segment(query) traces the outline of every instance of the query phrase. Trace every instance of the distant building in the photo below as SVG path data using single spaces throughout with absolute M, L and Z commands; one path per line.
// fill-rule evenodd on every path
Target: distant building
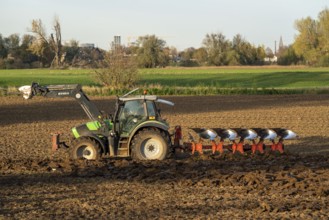
M 280 36 L 279 47 L 279 51 L 283 49 L 284 48 L 283 39 L 282 41 L 282 36 Z
M 265 62 L 270 63 L 277 63 L 278 59 L 278 55 L 283 48 L 284 50 L 284 45 L 283 43 L 282 36 L 280 36 L 278 51 L 277 50 L 277 41 L 274 42 L 274 54 L 271 48 L 267 47 L 265 50 L 266 57 L 264 59 Z
M 114 36 L 114 44 L 117 45 L 121 45 L 121 36 Z
M 114 41 L 112 41 L 111 45 L 111 49 L 114 50 L 120 47 L 121 47 L 121 36 L 114 36 Z
M 265 57 L 264 60 L 265 62 L 276 63 L 278 59 L 277 56 L 272 56 L 274 57 Z
M 83 43 L 85 44 L 80 44 L 80 47 L 85 48 L 90 48 L 91 49 L 95 47 L 95 44 L 91 43 Z

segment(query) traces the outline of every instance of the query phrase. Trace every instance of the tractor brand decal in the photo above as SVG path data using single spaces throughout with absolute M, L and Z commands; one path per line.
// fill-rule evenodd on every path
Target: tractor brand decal
M 149 120 L 155 120 L 155 116 L 149 116 Z
M 69 95 L 71 93 L 67 92 L 58 92 L 57 95 L 62 96 Z

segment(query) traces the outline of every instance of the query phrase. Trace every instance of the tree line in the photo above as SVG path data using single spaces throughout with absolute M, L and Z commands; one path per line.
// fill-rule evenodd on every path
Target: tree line
M 119 51 L 124 59 L 132 59 L 138 67 L 149 68 L 171 66 L 217 66 L 240 65 L 260 65 L 269 64 L 268 58 L 277 57 L 276 63 L 280 65 L 291 65 L 304 64 L 314 66 L 329 66 L 329 10 L 325 9 L 319 13 L 317 20 L 309 17 L 296 20 L 295 27 L 298 33 L 293 44 L 286 46 L 280 46 L 275 55 L 270 49 L 263 46 L 256 46 L 247 41 L 244 37 L 239 34 L 235 35 L 232 40 L 226 38 L 223 33 L 210 33 L 205 35 L 200 48 L 195 48 L 191 47 L 179 52 L 176 48 L 167 46 L 165 41 L 154 35 L 148 35 L 139 37 L 135 43 L 127 46 L 117 45 L 109 50 L 108 52 L 96 47 L 80 47 L 78 40 L 72 40 L 63 44 L 62 39 L 61 26 L 58 18 L 56 16 L 52 27 L 53 33 L 47 35 L 45 26 L 40 19 L 33 20 L 29 29 L 30 34 L 25 34 L 21 38 L 19 34 L 12 34 L 8 37 L 4 37 L 0 34 L 0 69 L 21 68 L 37 68 L 41 67 L 62 68 L 70 67 L 87 68 L 98 68 L 112 54 L 114 50 Z

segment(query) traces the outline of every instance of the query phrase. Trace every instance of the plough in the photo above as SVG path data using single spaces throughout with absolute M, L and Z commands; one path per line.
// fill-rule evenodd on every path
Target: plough
M 204 128 L 189 128 L 188 135 L 188 142 L 184 142 L 183 144 L 179 144 L 182 139 L 182 130 L 180 126 L 176 126 L 175 131 L 174 140 L 175 148 L 185 151 L 191 151 L 192 156 L 196 152 L 203 155 L 203 150 L 211 150 L 212 154 L 218 153 L 222 154 L 225 148 L 234 154 L 236 153 L 245 154 L 246 151 L 251 151 L 252 154 L 258 153 L 263 154 L 265 153 L 265 148 L 268 147 L 273 152 L 284 153 L 284 140 L 292 140 L 298 138 L 297 134 L 291 130 L 280 128 L 254 128 L 250 129 L 236 128 L 232 129 L 212 128 L 208 129 Z M 197 134 L 197 138 L 192 135 L 192 133 Z M 270 144 L 267 146 L 265 145 L 265 141 Z M 209 144 L 203 144 L 208 140 Z

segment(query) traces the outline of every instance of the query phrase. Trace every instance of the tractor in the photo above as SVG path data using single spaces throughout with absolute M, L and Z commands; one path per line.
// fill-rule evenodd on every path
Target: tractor
M 172 151 L 171 137 L 168 130 L 169 125 L 161 116 L 157 103 L 164 103 L 173 107 L 174 103 L 166 100 L 160 99 L 156 96 L 147 94 L 132 96 L 130 95 L 138 89 L 133 90 L 126 94 L 117 98 L 115 111 L 113 115 L 109 115 L 99 110 L 95 104 L 89 100 L 87 96 L 83 91 L 81 85 L 77 84 L 61 85 L 54 85 L 42 86 L 33 82 L 31 86 L 23 86 L 18 89 L 22 92 L 25 99 L 30 99 L 39 94 L 45 97 L 55 98 L 60 97 L 71 97 L 78 101 L 80 105 L 91 121 L 72 128 L 72 132 L 74 139 L 70 147 L 71 151 L 71 157 L 74 159 L 84 158 L 88 160 L 94 160 L 106 155 L 113 157 L 130 157 L 140 160 L 164 160 Z M 55 149 L 59 147 L 59 143 L 63 143 L 59 141 L 58 133 L 55 139 Z
M 252 151 L 253 154 L 257 152 L 263 154 L 265 147 L 265 141 L 269 143 L 271 151 L 275 151 L 284 152 L 284 141 L 298 138 L 297 134 L 290 130 L 282 128 L 236 128 L 232 129 L 214 128 L 189 128 L 189 142 L 182 143 L 182 129 L 178 124 L 173 134 L 169 134 L 169 124 L 161 116 L 157 103 L 161 103 L 173 106 L 173 102 L 156 97 L 158 96 L 145 94 L 132 96 L 131 94 L 139 89 L 133 90 L 122 96 L 117 98 L 115 111 L 113 115 L 108 115 L 104 112 L 99 110 L 89 99 L 83 91 L 81 85 L 77 84 L 63 85 L 55 85 L 41 86 L 35 82 L 30 86 L 22 86 L 19 89 L 25 99 L 30 99 L 39 94 L 45 97 L 57 98 L 58 97 L 70 97 L 76 99 L 91 121 L 86 123 L 72 128 L 73 140 L 70 147 L 71 151 L 71 158 L 76 159 L 83 158 L 89 160 L 94 160 L 106 155 L 110 157 L 131 157 L 138 160 L 163 160 L 177 150 L 203 153 L 203 149 L 211 149 L 213 154 L 217 151 L 223 154 L 223 146 L 233 152 L 238 152 L 244 154 L 247 150 Z M 56 133 L 53 137 L 53 150 L 57 150 L 61 146 L 68 146 L 63 142 L 59 142 L 60 134 Z M 203 144 L 203 140 L 211 141 L 211 146 Z M 193 135 L 191 133 L 196 134 L 197 138 Z

